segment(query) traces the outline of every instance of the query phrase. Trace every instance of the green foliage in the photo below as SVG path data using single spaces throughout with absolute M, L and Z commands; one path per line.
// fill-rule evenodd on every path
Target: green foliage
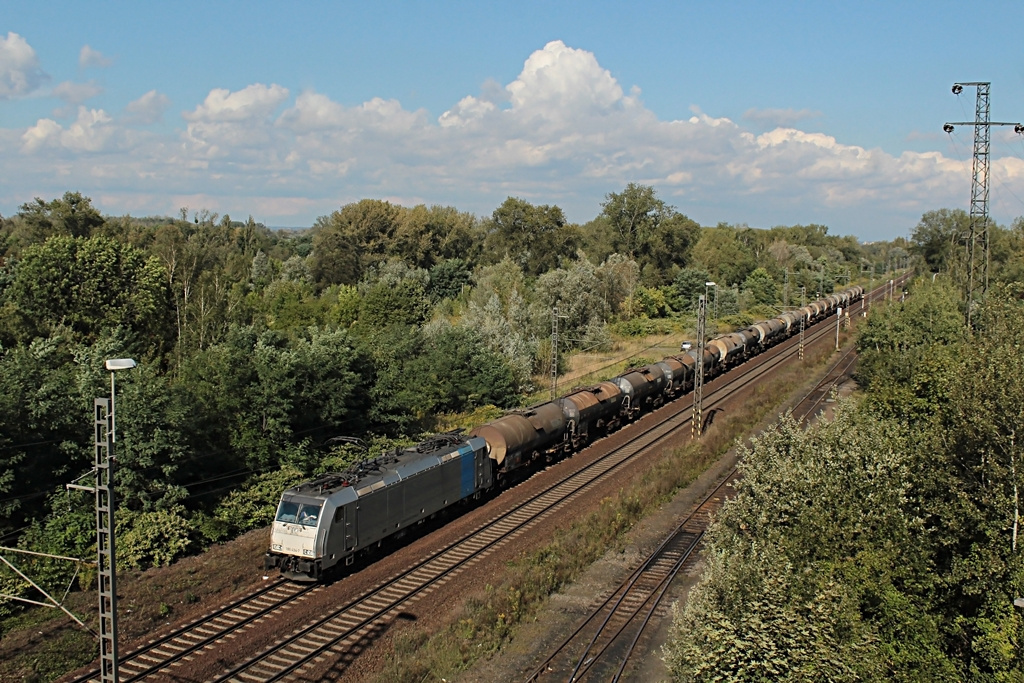
M 920 221 L 911 232 L 911 252 L 923 259 L 930 272 L 947 272 L 957 259 L 962 235 L 966 234 L 970 227 L 970 217 L 961 209 L 942 209 L 924 213 Z
M 564 214 L 558 206 L 535 206 L 519 198 L 508 197 L 492 214 L 491 221 L 485 228 L 487 235 L 484 242 L 484 251 L 495 259 L 508 258 L 521 267 L 526 274 L 540 275 L 558 266 L 560 261 L 574 254 L 579 244 L 579 232 L 575 227 L 567 224 Z
M 696 311 L 700 296 L 705 294 L 706 287 L 705 283 L 710 281 L 710 275 L 707 270 L 694 267 L 685 267 L 679 271 L 673 283 L 673 287 L 675 295 L 671 305 L 676 311 L 688 313 Z
M 396 283 L 381 280 L 366 291 L 361 302 L 359 318 L 360 323 L 369 328 L 382 328 L 391 325 L 419 325 L 425 320 L 429 311 L 429 302 L 424 285 L 409 278 Z
M 15 313 L 29 329 L 19 336 L 24 340 L 28 330 L 35 336 L 49 336 L 59 327 L 66 327 L 88 339 L 95 339 L 103 329 L 122 326 L 139 335 L 158 333 L 167 315 L 168 301 L 161 268 L 157 260 L 134 248 L 103 237 L 85 238 L 57 236 L 26 249 L 16 267 L 11 285 L 4 293 Z
M 724 286 L 744 281 L 756 266 L 753 256 L 746 244 L 741 241 L 736 230 L 721 224 L 714 228 L 705 228 L 701 231 L 700 236 L 692 251 L 693 260 L 709 273 L 712 280 Z
M 499 354 L 487 348 L 477 333 L 469 328 L 448 327 L 426 336 L 422 355 L 410 364 L 409 373 L 430 399 L 425 409 L 431 413 L 444 412 L 458 412 L 490 404 L 508 408 L 515 405 L 518 399 L 514 374 L 509 366 Z
M 607 307 L 600 294 L 601 289 L 595 268 L 587 259 L 580 257 L 565 268 L 550 271 L 541 276 L 536 283 L 536 319 L 550 323 L 553 309 L 557 308 L 559 336 L 567 348 L 586 348 L 592 344 L 590 337 L 594 331 L 601 328 L 607 313 Z
M 187 462 L 190 456 L 186 436 L 189 415 L 178 392 L 165 375 L 158 374 L 152 366 L 142 366 L 130 373 L 122 373 L 117 387 L 119 395 L 116 406 L 118 439 L 117 444 L 117 473 L 120 509 L 145 510 L 168 509 L 180 503 L 189 495 L 184 485 L 187 475 L 181 471 L 182 464 Z
M 765 268 L 759 267 L 752 271 L 745 279 L 743 285 L 743 291 L 750 299 L 753 305 L 774 305 L 778 303 L 778 287 L 775 281 Z
M 857 380 L 871 391 L 870 401 L 887 413 L 913 419 L 926 418 L 944 400 L 957 356 L 964 352 L 965 333 L 958 294 L 944 280 L 933 282 L 927 278 L 912 284 L 912 295 L 903 302 L 894 302 L 885 307 L 874 306 L 871 311 L 865 328 L 858 337 L 859 362 Z
M 68 191 L 61 198 L 46 202 L 38 197 L 20 207 L 17 216 L 21 224 L 17 240 L 23 246 L 30 244 L 40 243 L 53 236 L 90 237 L 96 229 L 103 225 L 104 219 L 92 205 L 90 199 L 77 192 Z
M 627 313 L 632 304 L 633 296 L 639 286 L 640 276 L 640 270 L 638 265 L 635 261 L 617 253 L 612 253 L 605 260 L 595 271 L 600 287 L 599 294 L 611 314 Z
M 476 285 L 472 294 L 467 311 L 459 324 L 479 333 L 483 342 L 488 348 L 501 354 L 512 369 L 518 387 L 521 392 L 528 391 L 531 385 L 531 375 L 538 350 L 538 329 L 525 296 L 527 292 L 522 270 L 509 259 L 503 259 L 500 263 L 480 269 L 475 276 Z
M 325 315 L 326 323 L 330 325 L 345 327 L 351 326 L 358 318 L 361 302 L 361 298 L 356 287 L 352 285 L 340 285 L 329 288 L 324 292 L 321 298 L 329 307 Z
M 49 490 L 55 477 L 68 477 L 76 455 L 83 456 L 89 434 L 80 428 L 89 420 L 90 407 L 79 399 L 74 350 L 60 337 L 48 339 L 36 339 L 27 346 L 17 346 L 0 352 L 0 410 L 0 488 L 2 527 L 5 532 L 24 525 L 26 519 L 41 512 L 44 500 L 39 492 Z M 76 427 L 83 432 L 75 436 Z
M 906 504 L 913 482 L 907 430 L 899 424 L 866 418 L 846 408 L 832 421 L 804 431 L 787 418 L 760 437 L 746 457 L 739 496 L 723 509 L 709 539 L 707 574 L 676 618 L 666 658 L 676 680 L 708 681 L 724 672 L 739 679 L 806 680 L 847 680 L 914 677 L 924 671 L 934 674 L 953 671 L 940 650 L 936 622 L 911 620 L 920 613 L 921 598 L 900 589 L 908 579 L 929 568 L 920 544 L 913 541 L 920 533 L 920 522 Z M 911 608 L 901 612 L 886 606 L 909 601 Z
M 195 530 L 183 507 L 175 507 L 170 509 L 126 514 L 122 513 L 117 516 L 117 542 L 116 559 L 119 567 L 141 569 L 153 566 L 165 566 L 186 554 L 190 547 Z
M 634 312 L 639 315 L 651 318 L 662 318 L 668 313 L 668 306 L 666 294 L 662 289 L 645 287 L 638 287 L 634 295 Z
M 212 518 L 222 523 L 220 529 L 223 534 L 224 527 L 232 535 L 269 525 L 272 521 L 282 493 L 287 488 L 301 482 L 304 476 L 300 470 L 287 466 L 276 470 L 256 475 L 241 487 L 234 489 L 223 499 L 212 513 Z
M 194 403 L 193 426 L 196 435 L 202 435 L 202 451 L 216 450 L 231 453 L 247 467 L 262 468 L 277 463 L 282 453 L 299 435 L 317 437 L 333 436 L 338 425 L 347 423 L 358 430 L 362 420 L 358 417 L 365 407 L 365 393 L 358 389 L 365 380 L 363 354 L 347 331 L 309 327 L 290 337 L 273 331 L 258 332 L 252 327 L 233 327 L 225 341 L 192 357 L 183 367 L 183 375 Z M 232 460 L 220 462 L 225 469 L 230 469 Z
M 394 257 L 419 268 L 428 269 L 447 259 L 474 257 L 479 252 L 480 236 L 476 220 L 473 216 L 450 207 L 420 206 L 408 209 L 382 201 L 366 199 L 343 207 L 327 216 L 320 217 L 313 228 L 312 249 L 308 263 L 310 275 L 319 289 L 336 284 L 357 284 L 371 266 Z
M 673 330 L 672 324 L 664 320 L 656 320 L 644 317 L 638 317 L 615 323 L 610 326 L 610 331 L 614 334 L 624 337 L 641 337 L 664 334 L 667 334 Z
M 602 205 L 602 213 L 610 230 L 611 249 L 637 261 L 644 279 L 650 285 L 658 286 L 668 284 L 672 279 L 672 271 L 685 263 L 691 247 L 697 240 L 700 229 L 698 225 L 658 198 L 653 187 L 631 183 L 620 193 L 608 193 Z
M 457 258 L 446 260 L 438 263 L 429 270 L 430 280 L 427 292 L 432 301 L 439 301 L 445 299 L 453 299 L 459 296 L 462 292 L 471 282 L 471 274 L 464 260 Z

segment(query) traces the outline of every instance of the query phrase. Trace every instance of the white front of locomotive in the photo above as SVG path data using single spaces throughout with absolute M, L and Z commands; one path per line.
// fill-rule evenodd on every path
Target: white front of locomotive
M 290 496 L 285 493 L 280 503 L 272 526 L 271 545 L 271 552 L 312 560 L 316 557 L 318 527 L 323 514 L 324 501 L 306 497 Z

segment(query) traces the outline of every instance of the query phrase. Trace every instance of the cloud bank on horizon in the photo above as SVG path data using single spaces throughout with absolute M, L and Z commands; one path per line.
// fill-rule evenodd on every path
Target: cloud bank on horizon
M 49 97 L 61 103 L 52 114 L 25 128 L 0 128 L 0 204 L 8 213 L 34 196 L 50 198 L 72 189 L 88 194 L 104 213 L 175 215 L 181 205 L 237 215 L 250 213 L 269 225 L 309 226 L 316 217 L 360 198 L 381 198 L 405 205 L 444 204 L 485 216 L 509 196 L 562 207 L 572 221 L 585 222 L 598 214 L 605 195 L 635 182 L 654 186 L 661 197 L 704 225 L 723 221 L 765 227 L 781 224 L 824 223 L 835 233 L 857 235 L 863 239 L 886 239 L 907 233 L 924 211 L 968 204 L 970 166 L 936 152 L 903 152 L 899 156 L 843 143 L 826 134 L 800 131 L 800 122 L 821 116 L 819 112 L 752 108 L 742 118 L 769 130 L 758 134 L 729 119 L 708 116 L 694 106 L 689 119 L 661 120 L 645 107 L 638 88 L 626 91 L 592 53 L 554 40 L 528 56 L 518 77 L 506 85 L 484 83 L 479 94 L 467 95 L 435 119 L 424 110 L 407 111 L 398 100 L 377 98 L 349 106 L 311 89 L 295 92 L 284 84 L 253 83 L 236 91 L 214 87 L 201 103 L 188 103 L 176 121 L 169 98 L 154 88 L 113 112 L 87 105 L 103 88 L 92 80 L 51 85 L 33 48 L 17 33 L 0 34 L 0 101 Z M 992 174 L 1024 194 L 1024 161 L 1015 157 L 992 158 Z M 80 51 L 79 69 L 103 69 L 114 60 L 85 45 Z

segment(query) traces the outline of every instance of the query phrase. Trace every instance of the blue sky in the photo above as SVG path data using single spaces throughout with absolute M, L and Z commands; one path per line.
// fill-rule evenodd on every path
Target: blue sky
M 992 121 L 1024 120 L 1024 54 L 1018 38 L 1019 6 L 1008 2 L 718 2 L 521 2 L 511 3 L 427 2 L 385 3 L 0 3 L 0 213 L 11 216 L 24 201 L 80 190 L 105 214 L 174 215 L 181 206 L 255 218 L 269 225 L 302 227 L 346 203 L 370 196 L 406 205 L 443 204 L 486 216 L 508 196 L 562 206 L 570 220 L 583 223 L 599 214 L 604 196 L 634 182 L 653 185 L 663 199 L 705 226 L 723 222 L 763 227 L 815 222 L 868 241 L 908 234 L 925 210 L 969 207 L 972 131 L 963 126 L 948 137 L 940 128 L 945 121 L 974 119 L 974 89 L 954 97 L 949 88 L 956 80 L 992 81 Z M 1024 214 L 1024 138 L 996 128 L 992 137 L 991 214 L 1003 225 Z

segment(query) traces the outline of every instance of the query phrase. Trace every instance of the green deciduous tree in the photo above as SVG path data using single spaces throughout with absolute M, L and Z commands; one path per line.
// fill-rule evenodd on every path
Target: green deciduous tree
M 566 221 L 563 211 L 559 207 L 546 205 L 537 206 L 518 198 L 509 197 L 492 214 L 491 221 L 485 228 L 487 235 L 484 244 L 485 252 L 492 256 L 492 262 L 508 257 L 521 267 L 526 274 L 538 276 L 558 266 L 561 259 L 570 258 L 575 252 L 579 243 L 579 232 Z
M 62 325 L 87 339 L 95 339 L 103 330 L 120 326 L 132 331 L 142 339 L 153 340 L 143 335 L 158 335 L 168 317 L 168 295 L 159 261 L 148 258 L 139 250 L 106 238 L 53 237 L 43 244 L 29 247 L 16 267 L 12 283 L 5 292 L 6 299 L 35 336 L 46 336 Z
M 765 268 L 760 267 L 752 271 L 743 282 L 743 291 L 750 299 L 754 305 L 774 305 L 778 303 L 778 286 L 773 278 Z
M 90 237 L 96 229 L 105 224 L 102 215 L 92 206 L 91 199 L 78 193 L 68 191 L 60 198 L 47 202 L 37 197 L 31 202 L 23 204 L 19 209 L 16 221 L 11 225 L 15 229 L 14 242 L 22 248 L 45 241 L 52 236 Z
M 695 311 L 700 297 L 706 293 L 706 282 L 710 281 L 710 273 L 705 269 L 691 266 L 680 269 L 673 283 L 673 287 L 675 295 L 672 302 L 673 307 L 680 312 L 691 313 Z
M 716 228 L 703 228 L 699 239 L 693 248 L 692 254 L 694 261 L 710 273 L 712 279 L 722 285 L 729 285 L 743 281 L 756 265 L 748 248 L 740 241 L 736 230 L 720 223 Z
M 612 249 L 638 262 L 645 284 L 657 286 L 668 284 L 674 276 L 674 271 L 687 262 L 690 249 L 696 243 L 700 230 L 699 226 L 660 199 L 652 187 L 630 182 L 621 193 L 609 193 L 602 205 L 602 214 L 610 229 Z
M 673 636 L 664 654 L 675 679 L 684 681 L 739 680 L 949 680 L 958 671 L 943 652 L 940 621 L 927 615 L 928 603 L 918 591 L 929 572 L 927 553 L 921 542 L 921 523 L 911 503 L 914 468 L 911 433 L 900 422 L 871 419 L 846 407 L 830 423 L 821 423 L 806 432 L 788 418 L 756 440 L 744 463 L 744 475 L 737 498 L 724 507 L 709 538 L 707 574 L 674 620 Z
M 966 212 L 961 209 L 941 209 L 924 213 L 921 219 L 911 232 L 911 251 L 922 258 L 931 272 L 948 271 L 954 260 L 958 260 L 961 241 L 970 229 L 970 219 Z

